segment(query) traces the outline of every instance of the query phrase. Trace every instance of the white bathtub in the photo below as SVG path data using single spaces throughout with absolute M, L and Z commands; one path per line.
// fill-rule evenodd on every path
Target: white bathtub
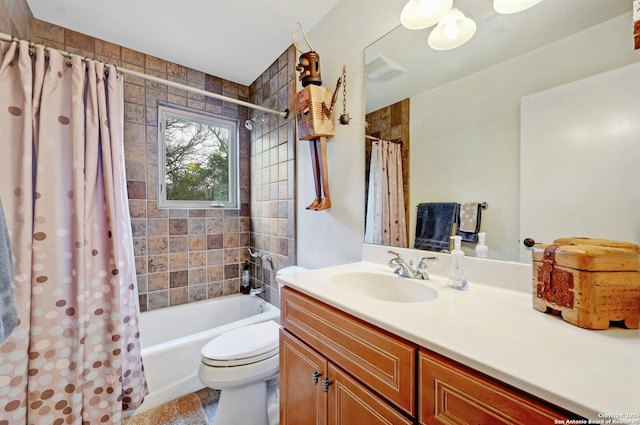
M 134 414 L 140 413 L 187 394 L 204 388 L 198 377 L 198 369 L 201 359 L 201 348 L 214 337 L 225 331 L 250 324 L 271 320 L 279 321 L 280 312 L 278 308 L 255 296 L 236 294 L 142 313 L 140 321 L 140 335 L 145 373 L 149 389 L 149 393 L 141 406 Z

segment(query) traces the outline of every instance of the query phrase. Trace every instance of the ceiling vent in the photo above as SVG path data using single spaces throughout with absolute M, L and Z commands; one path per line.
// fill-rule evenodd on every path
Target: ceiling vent
M 509 20 L 505 18 L 505 15 L 494 14 L 484 19 L 484 21 L 486 26 L 492 34 L 499 34 L 510 30 L 512 26 L 509 24 Z
M 392 79 L 407 72 L 406 69 L 382 55 L 379 55 L 375 57 L 365 65 L 365 73 L 367 77 L 372 80 L 383 81 L 387 81 Z

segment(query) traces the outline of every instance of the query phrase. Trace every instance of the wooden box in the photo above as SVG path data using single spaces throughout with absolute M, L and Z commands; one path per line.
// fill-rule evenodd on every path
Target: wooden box
M 335 124 L 333 119 L 333 115 L 330 111 L 332 95 L 331 91 L 327 88 L 314 85 L 310 85 L 296 93 L 296 117 L 298 136 L 299 140 L 312 140 L 321 137 L 331 137 L 335 135 Z
M 640 318 L 640 246 L 631 243 L 598 239 L 574 238 L 561 238 L 555 240 L 553 244 L 538 244 L 533 247 L 533 279 L 532 283 L 533 297 L 533 308 L 542 312 L 559 313 L 565 321 L 580 327 L 590 329 L 607 329 L 612 321 L 619 322 L 627 328 L 638 329 Z

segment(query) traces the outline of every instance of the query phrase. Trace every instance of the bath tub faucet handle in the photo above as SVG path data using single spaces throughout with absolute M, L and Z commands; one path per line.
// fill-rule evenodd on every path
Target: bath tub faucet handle
M 258 250 L 254 251 L 249 247 L 248 246 L 249 255 L 254 258 L 258 258 L 262 261 L 263 265 L 265 261 L 269 263 L 273 269 L 272 259 L 271 255 L 268 253 L 263 252 Z

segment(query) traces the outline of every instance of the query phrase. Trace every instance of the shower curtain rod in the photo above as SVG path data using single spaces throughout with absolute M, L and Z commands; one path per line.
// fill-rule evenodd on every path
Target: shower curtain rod
M 138 72 L 114 65 L 117 71 L 123 74 L 126 74 L 147 80 L 198 94 L 208 97 L 214 98 L 268 113 L 275 114 L 286 119 L 289 115 L 289 110 L 279 111 L 237 99 L 199 89 L 175 82 Z M 41 46 L 47 50 L 57 52 L 66 57 L 71 57 L 72 53 L 35 43 L 27 40 L 23 40 L 4 33 L 0 32 L 0 41 L 12 42 L 27 41 L 30 47 L 34 47 Z M 83 57 L 83 61 L 91 58 Z
M 381 139 L 373 136 L 365 135 L 365 138 L 374 141 L 386 141 L 392 143 L 396 143 L 402 146 L 403 144 L 404 143 L 400 140 L 396 141 L 390 140 Z

